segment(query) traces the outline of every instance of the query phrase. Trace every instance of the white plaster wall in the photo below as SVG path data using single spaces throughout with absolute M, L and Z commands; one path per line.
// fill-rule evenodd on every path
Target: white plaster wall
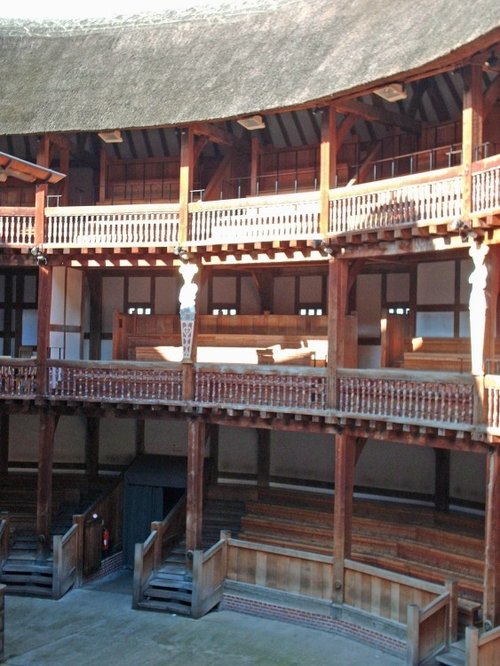
M 50 323 L 53 324 L 60 325 L 64 324 L 65 302 L 66 269 L 63 267 L 53 267 L 52 285 L 51 304 Z
M 38 457 L 38 435 L 39 417 L 35 415 L 21 414 L 23 415 L 10 415 L 9 445 L 9 460 L 11 465 L 16 462 L 36 462 Z
M 102 320 L 103 332 L 110 333 L 112 332 L 113 324 L 113 314 L 114 310 L 118 310 L 121 312 L 123 309 L 124 295 L 124 278 L 120 277 L 108 277 L 104 276 L 102 283 L 102 299 L 103 303 Z
M 230 472 L 253 473 L 257 473 L 257 432 L 253 429 L 249 429 L 226 427 L 219 427 L 219 473 Z
M 356 467 L 355 482 L 358 485 L 384 489 L 392 489 L 423 493 L 434 493 L 434 451 L 429 448 L 368 440 Z
M 59 420 L 56 430 L 54 445 L 54 463 L 84 463 L 85 459 L 85 439 L 86 421 L 84 417 L 74 416 L 62 416 Z
M 408 302 L 410 295 L 410 277 L 408 273 L 391 273 L 387 275 L 386 292 L 386 299 L 388 303 L 401 302 Z
M 177 281 L 175 277 L 163 276 L 157 276 L 155 279 L 155 297 L 154 310 L 156 314 L 175 314 L 177 306 Z
M 334 483 L 334 466 L 335 454 L 334 443 L 335 439 L 333 435 L 305 435 L 301 433 L 271 431 L 271 463 L 270 470 L 272 476 L 278 476 L 321 481 Z
M 454 304 L 455 274 L 455 263 L 452 261 L 439 261 L 441 262 L 419 263 L 417 270 L 417 305 L 444 304 Z
M 145 427 L 145 453 L 152 454 L 187 456 L 187 423 L 183 420 L 146 420 Z
M 416 319 L 416 333 L 417 337 L 453 337 L 454 333 L 454 318 L 452 312 L 417 312 Z
M 301 276 L 299 280 L 299 302 L 320 302 L 322 294 L 322 277 L 318 275 L 316 276 Z
M 65 317 L 64 323 L 69 326 L 82 326 L 82 309 L 83 287 L 83 273 L 79 270 L 69 268 L 67 269 L 66 282 L 66 294 Z
M 147 276 L 130 276 L 128 283 L 128 298 L 129 302 L 137 302 L 148 303 L 150 302 L 151 288 L 151 277 Z
M 369 275 L 359 275 L 357 279 L 356 288 L 356 309 L 358 317 L 358 336 L 380 336 L 381 296 L 381 275 Z

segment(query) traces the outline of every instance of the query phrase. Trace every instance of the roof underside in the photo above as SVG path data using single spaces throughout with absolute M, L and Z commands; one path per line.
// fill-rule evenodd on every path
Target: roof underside
M 479 0 L 466 4 L 450 0 L 421 0 L 411 3 L 392 0 L 252 0 L 232 2 L 213 3 L 183 11 L 131 17 L 106 22 L 42 23 L 0 20 L 0 55 L 3 73 L 0 100 L 0 134 L 26 134 L 53 131 L 92 131 L 101 129 L 174 126 L 196 121 L 226 119 L 265 110 L 284 109 L 346 93 L 384 80 L 403 78 L 402 74 L 443 59 L 464 47 L 498 30 L 498 0 Z

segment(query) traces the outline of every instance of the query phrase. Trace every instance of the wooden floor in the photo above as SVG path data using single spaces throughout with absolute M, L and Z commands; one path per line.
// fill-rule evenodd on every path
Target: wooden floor
M 439 583 L 450 579 L 458 581 L 460 597 L 478 602 L 482 599 L 484 548 L 484 518 L 464 513 L 452 512 L 438 512 L 429 507 L 399 502 L 355 499 L 353 525 L 353 559 L 397 572 Z M 270 489 L 259 492 L 259 499 L 246 501 L 246 512 L 241 521 L 240 539 L 331 555 L 333 551 L 333 520 L 334 498 L 326 495 Z

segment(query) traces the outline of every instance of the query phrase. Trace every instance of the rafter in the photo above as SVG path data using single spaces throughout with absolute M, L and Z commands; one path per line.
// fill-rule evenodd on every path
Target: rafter
M 419 133 L 421 130 L 421 123 L 405 115 L 401 115 L 389 110 L 380 108 L 355 100 L 346 101 L 340 100 L 335 102 L 337 109 L 342 112 L 347 113 L 351 113 L 366 120 L 379 123 L 398 126 L 410 131 Z
M 215 143 L 231 146 L 234 146 L 239 140 L 234 136 L 225 130 L 210 123 L 198 123 L 192 127 L 195 135 L 204 136 L 208 137 L 209 140 Z

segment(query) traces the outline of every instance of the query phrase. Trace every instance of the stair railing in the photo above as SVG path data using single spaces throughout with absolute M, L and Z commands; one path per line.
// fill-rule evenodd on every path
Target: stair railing
M 53 565 L 52 596 L 55 600 L 61 598 L 77 581 L 78 545 L 78 532 L 77 525 L 74 524 L 64 535 L 55 535 L 53 538 Z
M 407 666 L 418 666 L 424 663 L 432 663 L 432 658 L 447 648 L 457 638 L 457 582 L 446 582 L 447 591 L 438 596 L 422 609 L 417 604 L 409 604 L 407 611 Z
M 193 586 L 192 590 L 191 617 L 200 618 L 221 601 L 227 572 L 228 554 L 228 542 L 230 538 L 230 532 L 223 529 L 220 533 L 220 540 L 206 551 L 198 550 L 192 551 L 193 558 L 192 565 Z
M 97 524 L 106 526 L 110 532 L 111 541 L 113 546 L 120 546 L 122 542 L 123 478 L 120 478 L 111 489 L 103 493 L 84 513 L 73 515 L 73 524 L 77 526 L 78 535 L 77 539 L 78 543 L 77 570 L 77 584 L 81 585 L 85 576 L 93 572 L 100 566 L 101 556 L 101 549 L 102 533 Z M 94 520 L 92 516 L 97 516 L 98 523 Z
M 480 634 L 479 629 L 474 627 L 466 627 L 465 646 L 466 664 L 476 666 L 490 666 L 496 662 L 500 653 L 500 625 L 495 628 Z
M 10 518 L 8 512 L 2 512 L 0 515 L 0 567 L 7 560 L 9 552 L 10 538 Z
M 133 598 L 132 606 L 136 609 L 142 600 L 149 580 L 154 571 L 160 567 L 169 551 L 175 543 L 185 532 L 186 510 L 186 495 L 184 494 L 162 521 L 152 521 L 151 526 L 151 532 L 145 543 L 136 543 L 134 555 Z

